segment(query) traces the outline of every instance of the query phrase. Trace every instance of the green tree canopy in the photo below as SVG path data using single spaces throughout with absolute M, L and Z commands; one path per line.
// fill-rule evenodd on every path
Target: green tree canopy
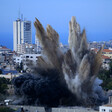
M 109 64 L 109 68 L 110 66 L 109 70 L 101 69 L 98 76 L 102 81 L 103 79 L 103 83 L 100 85 L 102 86 L 104 90 L 109 90 L 107 89 L 112 90 L 112 60 Z
M 0 94 L 6 94 L 7 91 L 6 91 L 8 88 L 7 84 L 11 83 L 9 81 L 9 80 L 3 77 L 0 77 Z

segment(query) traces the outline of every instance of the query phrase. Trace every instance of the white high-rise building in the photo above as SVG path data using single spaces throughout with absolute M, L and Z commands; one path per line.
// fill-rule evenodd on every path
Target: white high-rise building
M 36 35 L 35 36 L 35 43 L 37 46 L 37 52 L 40 53 L 41 53 L 42 49 L 42 46 Z
M 18 52 L 19 48 L 20 45 L 24 43 L 26 43 L 31 44 L 32 42 L 32 34 L 31 21 L 24 21 L 21 19 L 17 19 L 17 20 L 13 22 L 13 50 Z

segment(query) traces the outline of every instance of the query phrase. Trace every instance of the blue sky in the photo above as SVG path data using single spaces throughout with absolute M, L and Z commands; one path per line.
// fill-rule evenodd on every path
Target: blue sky
M 68 25 L 69 21 L 73 15 L 74 16 L 75 16 L 77 20 L 81 27 L 81 29 L 85 28 L 86 29 L 88 41 L 107 41 L 111 39 L 112 39 L 112 0 L 9 0 L 1 0 L 0 3 L 0 45 L 4 45 L 12 49 L 13 47 L 13 21 L 17 19 L 19 10 L 20 8 L 20 12 L 24 15 L 22 16 L 27 19 L 32 21 L 32 34 L 33 42 L 34 44 L 35 30 L 35 29 L 33 24 L 35 20 L 35 17 L 37 17 L 43 25 L 45 28 L 47 24 L 49 24 L 58 32 L 60 36 L 60 40 L 63 44 L 67 44 L 68 40 Z

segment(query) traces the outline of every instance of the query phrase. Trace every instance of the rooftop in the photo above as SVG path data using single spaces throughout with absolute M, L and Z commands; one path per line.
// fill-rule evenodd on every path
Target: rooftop
M 106 104 L 108 105 L 103 105 L 101 106 L 112 107 L 112 104 Z
M 110 57 L 102 55 L 102 59 L 110 59 Z
M 112 50 L 106 49 L 104 49 L 103 52 L 112 52 Z
M 103 52 L 112 52 L 112 50 L 108 49 L 103 49 Z M 99 51 L 99 50 L 95 48 L 90 49 L 94 51 L 97 52 Z
M 8 48 L 4 46 L 0 46 L 0 50 L 11 50 L 9 49 Z

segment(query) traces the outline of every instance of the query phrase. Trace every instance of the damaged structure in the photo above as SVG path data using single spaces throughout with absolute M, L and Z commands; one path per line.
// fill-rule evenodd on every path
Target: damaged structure
M 25 74 L 19 77 L 13 79 L 12 83 L 13 83 L 15 90 L 15 94 L 19 97 L 21 97 L 19 101 L 13 102 L 19 104 L 39 105 L 51 107 L 62 106 L 60 105 L 69 106 L 85 106 L 87 107 L 92 106 L 96 106 L 101 105 L 109 101 L 107 95 L 106 97 L 103 90 L 100 85 L 102 81 L 101 80 L 97 78 L 97 75 L 101 66 L 102 61 L 101 56 L 103 48 L 103 47 L 96 53 L 88 48 L 85 29 L 81 32 L 79 24 L 76 21 L 75 17 L 72 17 L 71 21 L 69 23 L 69 50 L 65 53 L 62 52 L 59 46 L 59 36 L 57 32 L 49 25 L 48 24 L 46 30 L 44 29 L 42 25 L 38 19 L 34 22 L 34 25 L 36 29 L 36 34 L 43 48 L 43 52 L 42 57 L 39 57 L 36 65 L 34 65 L 30 66 L 32 70 L 32 74 Z

